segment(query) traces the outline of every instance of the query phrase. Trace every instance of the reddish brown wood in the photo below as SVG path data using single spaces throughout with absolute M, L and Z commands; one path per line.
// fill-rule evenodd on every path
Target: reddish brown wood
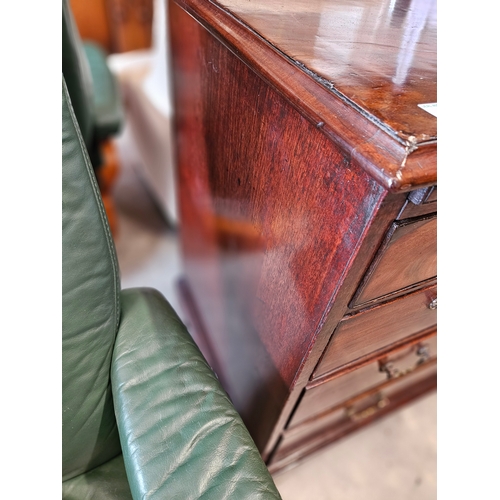
M 436 389 L 437 385 L 437 378 L 436 367 L 434 363 L 430 363 L 410 376 L 390 385 L 384 390 L 369 393 L 360 397 L 352 407 L 338 409 L 325 415 L 308 426 L 298 427 L 285 433 L 270 461 L 268 468 L 273 474 L 286 468 L 297 465 L 302 459 L 349 434 L 385 416 L 396 409 Z M 347 415 L 352 412 L 360 418 L 352 418 Z M 365 410 L 374 407 L 373 413 Z M 383 405 L 378 405 L 378 401 L 384 401 Z
M 436 373 L 437 358 L 435 357 L 430 359 L 425 363 L 417 367 L 409 374 L 401 378 L 386 380 L 379 384 L 374 386 L 363 392 L 354 395 L 341 404 L 316 413 L 315 415 L 303 421 L 293 425 L 289 425 L 283 432 L 284 437 L 309 434 L 320 427 L 325 427 L 325 422 L 330 422 L 331 418 L 341 410 L 346 416 L 348 409 L 350 413 L 356 413 L 364 410 L 367 406 L 371 406 L 374 400 L 377 401 L 381 399 L 379 395 L 394 392 L 394 388 L 398 391 L 403 387 L 412 386 L 430 373 Z
M 362 367 L 363 367 L 388 355 L 393 351 L 402 347 L 409 346 L 416 344 L 428 337 L 437 334 L 437 329 L 435 325 L 434 326 L 426 329 L 416 334 L 393 343 L 384 348 L 371 353 L 359 359 L 345 365 L 338 371 L 328 372 L 323 375 L 316 377 L 312 377 L 306 385 L 309 388 L 315 387 L 327 382 L 335 378 L 341 374 L 347 374 Z
M 437 186 L 434 186 L 431 190 L 427 198 L 424 200 L 424 204 L 430 204 L 436 202 L 437 202 Z
M 404 191 L 436 183 L 437 177 L 436 161 L 437 145 L 431 129 L 426 140 L 417 138 L 411 130 L 396 131 L 386 122 L 360 108 L 356 96 L 362 94 L 371 84 L 367 74 L 370 65 L 358 67 L 353 63 L 354 72 L 359 71 L 361 84 L 352 90 L 350 99 L 336 90 L 336 82 L 326 82 L 315 74 L 313 70 L 294 59 L 294 55 L 274 44 L 215 3 L 208 0 L 175 0 L 179 5 L 194 17 L 228 48 L 289 100 L 309 120 L 333 140 L 386 188 L 395 191 Z M 402 87 L 410 85 L 408 93 L 414 95 L 409 82 L 402 86 L 383 85 L 375 90 L 375 100 L 380 101 L 380 106 L 394 107 L 404 93 Z M 283 4 L 275 8 L 283 18 L 291 22 L 294 16 Z M 423 52 L 430 58 L 434 57 L 435 43 L 435 39 L 429 41 L 430 50 Z M 435 118 L 418 108 L 417 114 L 435 124 Z M 402 97 L 401 108 L 410 102 Z M 293 22 L 288 28 L 291 34 L 295 32 Z M 426 98 L 432 99 L 430 94 L 424 92 Z
M 106 4 L 109 20 L 110 31 L 112 35 L 111 44 L 113 52 L 125 52 L 147 48 L 151 48 L 152 38 L 153 4 L 153 0 L 135 0 L 132 2 L 129 0 L 106 0 Z
M 109 22 L 106 0 L 70 0 L 70 5 L 80 36 L 84 40 L 91 40 L 99 44 L 102 48 L 108 52 L 112 52 L 112 29 Z
M 259 445 L 265 444 L 302 361 L 306 355 L 326 307 L 359 247 L 361 240 L 385 194 L 384 189 L 338 149 L 324 134 L 298 113 L 271 87 L 178 9 L 172 9 L 172 44 L 178 56 L 174 71 L 179 102 L 178 123 L 181 229 L 186 275 L 206 328 L 217 351 L 227 390 Z
M 436 33 L 436 3 L 432 1 L 420 1 L 396 0 L 390 8 L 382 0 L 338 0 L 334 2 L 322 0 L 290 0 L 286 2 L 267 0 L 216 0 L 220 4 L 279 50 L 311 71 L 322 84 L 343 96 L 404 139 L 411 137 L 419 143 L 437 138 L 437 119 L 417 106 L 423 103 L 436 102 Z
M 82 39 L 95 41 L 105 50 L 109 53 L 115 53 L 148 48 L 151 47 L 152 35 L 153 0 L 70 0 L 71 6 L 80 35 Z
M 356 307 L 380 298 L 386 295 L 414 284 L 433 278 L 437 275 L 437 257 L 436 253 L 437 239 L 437 218 L 435 214 L 431 216 L 427 216 L 415 219 L 410 219 L 394 222 L 387 235 L 372 264 L 368 270 L 353 300 L 352 307 Z
M 419 205 L 427 203 L 427 201 L 432 194 L 436 192 L 436 186 L 430 186 L 432 187 L 423 188 L 413 191 L 408 194 L 407 199 L 415 205 Z M 435 201 L 434 199 L 430 201 Z
M 191 309 L 197 309 L 199 331 L 205 331 L 207 352 L 212 351 L 220 378 L 266 460 L 270 457 L 338 322 L 349 312 L 347 307 L 390 227 L 406 203 L 406 191 L 435 184 L 435 143 L 412 143 L 360 110 L 357 106 L 217 4 L 207 0 L 171 1 L 169 15 L 172 40 L 181 236 L 186 282 L 192 295 Z M 376 350 L 376 356 L 397 342 L 423 334 L 419 329 L 395 337 Z M 393 329 L 408 328 L 405 319 L 419 314 L 411 310 L 398 314 Z M 360 363 L 375 353 L 365 352 Z
M 292 427 L 304 422 L 314 416 L 322 413 L 326 410 L 335 408 L 358 395 L 389 380 L 388 374 L 380 370 L 381 366 L 392 363 L 394 369 L 399 369 L 401 374 L 406 370 L 411 371 L 403 376 L 409 376 L 410 372 L 417 367 L 423 358 L 418 353 L 420 348 L 425 345 L 428 349 L 429 360 L 435 358 L 437 353 L 436 342 L 436 335 L 430 336 L 416 343 L 412 342 L 410 346 L 406 345 L 394 350 L 375 361 L 356 370 L 350 371 L 346 374 L 341 373 L 327 382 L 320 385 L 307 388 L 288 426 Z
M 397 218 L 399 220 L 410 218 L 418 217 L 435 213 L 437 213 L 437 201 L 433 201 L 428 203 L 424 203 L 420 205 L 414 205 L 408 199 Z
M 420 204 L 416 204 L 415 201 L 411 196 L 412 192 L 409 193 L 408 198 L 400 213 L 397 218 L 398 220 L 422 216 L 433 213 L 437 213 L 437 186 L 432 186 L 421 190 L 426 193 Z
M 399 340 L 410 336 L 436 324 L 437 310 L 428 308 L 430 304 L 437 296 L 437 288 L 434 286 L 364 311 L 342 320 L 333 335 L 318 366 L 314 372 L 314 377 L 318 377 L 326 373 L 339 370 L 345 365 L 360 359 L 364 356 L 369 355 Z
M 113 195 L 113 188 L 119 174 L 120 168 L 118 156 L 115 143 L 110 139 L 101 142 L 100 147 L 102 162 L 96 171 L 96 175 L 104 206 L 112 234 L 115 238 L 118 236 L 119 228 L 118 220 Z
M 266 458 L 273 451 L 282 431 L 295 407 L 298 400 L 326 346 L 336 326 L 347 310 L 347 305 L 355 291 L 362 276 L 373 257 L 385 234 L 404 201 L 403 195 L 389 195 L 383 201 L 377 214 L 365 236 L 360 250 L 353 258 L 351 267 L 339 287 L 332 296 L 327 306 L 324 314 L 318 325 L 314 340 L 296 375 L 291 391 L 283 407 L 263 454 Z
M 288 458 L 292 462 L 297 459 L 296 455 L 298 450 L 300 457 L 302 448 L 307 447 L 315 441 L 315 438 L 321 440 L 324 435 L 333 428 L 346 423 L 346 407 L 339 407 L 335 409 L 308 421 L 306 425 L 301 425 L 290 428 L 283 432 L 283 435 L 270 461 L 270 468 L 273 472 L 283 467 L 289 463 Z M 322 447 L 316 443 L 316 448 Z M 285 463 L 281 464 L 284 459 Z

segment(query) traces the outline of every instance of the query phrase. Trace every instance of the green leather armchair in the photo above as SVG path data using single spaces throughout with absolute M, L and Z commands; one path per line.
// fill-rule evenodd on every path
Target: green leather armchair
M 143 288 L 120 291 L 119 268 L 113 242 L 94 174 L 63 76 L 62 87 L 62 174 L 63 188 L 62 220 L 63 224 L 62 357 L 63 394 L 62 399 L 62 495 L 64 499 L 235 499 L 280 499 L 279 493 L 248 432 L 217 379 L 182 323 L 167 301 L 156 290 Z

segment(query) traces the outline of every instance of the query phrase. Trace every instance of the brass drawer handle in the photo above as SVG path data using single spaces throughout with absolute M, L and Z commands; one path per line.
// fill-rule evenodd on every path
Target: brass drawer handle
M 416 352 L 417 356 L 419 356 L 419 360 L 417 362 L 417 366 L 425 362 L 430 359 L 431 355 L 430 356 L 429 346 L 426 344 L 420 344 Z
M 415 353 L 418 358 L 413 366 L 405 368 L 400 368 L 396 366 L 394 361 L 386 360 L 388 361 L 379 360 L 379 372 L 385 372 L 388 380 L 401 377 L 406 375 L 414 371 L 418 367 L 430 359 L 431 356 L 428 344 L 419 344 Z
M 428 306 L 428 308 L 432 310 L 436 310 L 437 308 L 437 298 L 436 298 L 432 300 Z
M 381 372 L 385 372 L 387 374 L 387 378 L 390 379 L 396 378 L 403 375 L 405 373 L 403 373 L 396 367 L 395 366 L 393 362 L 386 362 L 384 363 L 380 363 L 379 367 L 379 371 Z
M 369 417 L 373 415 L 383 408 L 387 406 L 390 402 L 388 398 L 384 397 L 379 400 L 376 404 L 371 406 L 367 408 L 356 412 L 354 408 L 350 407 L 346 409 L 348 418 L 349 418 L 353 421 L 357 421 L 362 420 Z

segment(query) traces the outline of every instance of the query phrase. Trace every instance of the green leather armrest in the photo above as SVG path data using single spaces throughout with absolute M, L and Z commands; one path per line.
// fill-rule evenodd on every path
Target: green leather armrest
M 127 474 L 134 499 L 217 499 L 281 499 L 273 481 L 241 419 L 196 345 L 175 312 L 159 292 L 152 289 L 130 289 L 122 292 L 122 317 L 113 354 L 111 371 L 112 389 L 120 438 Z
M 83 42 L 83 49 L 89 64 L 92 81 L 93 113 L 95 134 L 98 139 L 104 139 L 115 134 L 119 131 L 123 121 L 123 110 L 117 79 L 111 72 L 107 64 L 106 55 L 98 45 L 90 42 Z

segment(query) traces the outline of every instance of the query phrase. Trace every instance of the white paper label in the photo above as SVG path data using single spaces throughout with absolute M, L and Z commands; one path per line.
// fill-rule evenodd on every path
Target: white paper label
M 427 103 L 423 104 L 418 104 L 418 108 L 419 107 L 424 110 L 431 114 L 437 118 L 437 103 Z

